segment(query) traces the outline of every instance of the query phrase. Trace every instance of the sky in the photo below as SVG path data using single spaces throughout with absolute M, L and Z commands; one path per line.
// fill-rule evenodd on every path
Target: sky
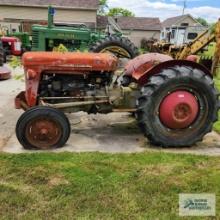
M 109 7 L 120 7 L 125 8 L 131 11 L 138 17 L 159 17 L 161 21 L 165 20 L 166 18 L 174 16 L 182 15 L 183 9 L 183 0 L 154 0 L 156 1 L 150 0 L 108 0 Z M 199 17 L 205 18 L 209 23 L 216 22 L 220 16 L 220 0 L 186 0 L 186 6 L 185 13 L 190 14 L 196 18 Z

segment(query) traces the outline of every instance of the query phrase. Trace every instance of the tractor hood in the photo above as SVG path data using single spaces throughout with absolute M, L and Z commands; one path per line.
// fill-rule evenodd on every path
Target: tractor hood
M 102 53 L 83 53 L 79 52 L 75 53 L 71 52 L 67 52 L 63 53 L 59 52 L 28 52 L 23 55 L 22 62 L 24 66 L 25 70 L 32 70 L 38 72 L 36 73 L 41 73 L 45 71 L 62 71 L 66 72 L 71 71 L 79 71 L 83 73 L 86 72 L 97 71 L 102 72 L 106 71 L 107 72 L 111 72 L 116 70 L 118 61 L 114 55 Z
M 114 55 L 102 53 L 74 53 L 66 52 L 68 53 L 54 52 L 28 52 L 23 55 L 22 60 L 23 65 L 25 70 L 26 81 L 26 85 L 25 98 L 26 102 L 29 107 L 35 106 L 37 101 L 37 94 L 39 86 L 40 81 L 43 74 L 54 74 L 54 73 L 62 75 L 63 74 L 73 74 L 82 75 L 91 74 L 99 72 L 113 72 L 117 69 L 118 59 Z

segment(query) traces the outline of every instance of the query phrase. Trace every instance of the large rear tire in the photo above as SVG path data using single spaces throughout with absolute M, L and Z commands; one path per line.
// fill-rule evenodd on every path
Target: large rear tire
M 47 107 L 34 107 L 27 111 L 22 114 L 17 123 L 16 128 L 16 132 L 17 138 L 21 145 L 26 149 L 33 149 L 42 150 L 58 148 L 64 146 L 68 139 L 70 135 L 70 124 L 68 119 L 63 112 L 53 108 Z
M 118 57 L 121 58 L 133 59 L 135 57 L 139 55 L 138 49 L 128 38 L 115 36 L 109 36 L 104 39 L 100 40 L 96 42 L 91 46 L 89 50 L 92 52 L 101 53 L 108 52 L 112 53 Z
M 175 67 L 164 70 L 150 78 L 148 83 L 142 88 L 142 94 L 138 101 L 138 110 L 137 115 L 139 126 L 151 143 L 157 145 L 162 146 L 177 147 L 190 146 L 203 139 L 204 135 L 205 135 L 212 130 L 213 122 L 217 121 L 217 116 L 219 105 L 218 96 L 212 78 L 200 70 L 185 66 L 175 66 Z

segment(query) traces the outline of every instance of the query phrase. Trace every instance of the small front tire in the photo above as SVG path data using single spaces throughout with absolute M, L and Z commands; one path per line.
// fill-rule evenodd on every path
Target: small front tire
M 16 135 L 18 140 L 22 146 L 26 149 L 45 150 L 59 148 L 63 147 L 69 138 L 71 130 L 69 121 L 67 117 L 66 117 L 64 113 L 56 109 L 49 107 L 35 107 L 28 110 L 22 114 L 17 123 L 16 128 Z

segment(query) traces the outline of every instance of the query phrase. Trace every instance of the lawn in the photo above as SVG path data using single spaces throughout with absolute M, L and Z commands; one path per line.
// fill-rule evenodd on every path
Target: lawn
M 18 155 L 0 154 L 0 219 L 82 219 L 115 219 L 119 220 L 136 219 L 166 219 L 168 220 L 183 219 L 178 217 L 178 193 L 216 193 L 217 197 L 217 210 L 218 220 L 220 217 L 220 205 L 219 201 L 220 191 L 220 162 L 219 157 L 211 157 L 187 155 L 181 155 L 161 153 L 146 152 L 141 154 L 126 154 L 76 153 L 64 153 L 22 154 Z M 189 219 L 202 219 L 200 218 L 186 218 Z

